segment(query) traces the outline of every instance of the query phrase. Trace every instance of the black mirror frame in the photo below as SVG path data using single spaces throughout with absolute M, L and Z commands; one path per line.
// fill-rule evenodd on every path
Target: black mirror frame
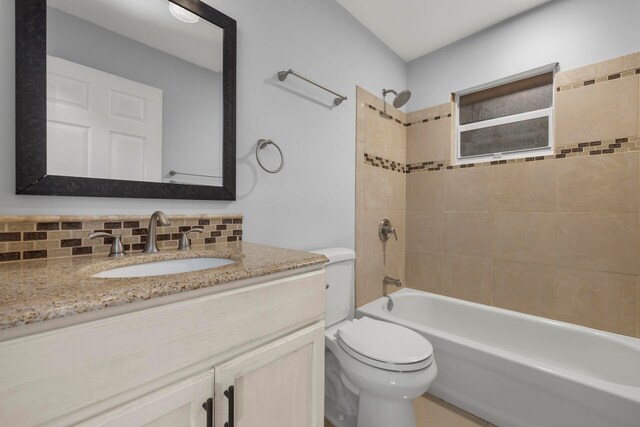
M 16 44 L 16 194 L 41 195 L 168 199 L 217 200 L 236 200 L 236 59 L 237 25 L 235 20 L 199 0 L 170 0 L 221 28 L 223 32 L 223 186 L 204 186 L 135 181 L 47 175 L 46 78 L 46 0 L 15 0 Z

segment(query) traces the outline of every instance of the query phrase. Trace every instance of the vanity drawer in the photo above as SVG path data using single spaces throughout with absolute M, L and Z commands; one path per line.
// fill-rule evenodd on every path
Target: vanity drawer
M 190 369 L 196 371 L 219 362 L 292 331 L 322 320 L 324 313 L 324 271 L 320 270 L 211 295 L 205 296 L 2 342 L 0 346 L 0 425 L 22 426 L 39 424 L 60 425 L 78 421 L 132 399 L 190 374 Z

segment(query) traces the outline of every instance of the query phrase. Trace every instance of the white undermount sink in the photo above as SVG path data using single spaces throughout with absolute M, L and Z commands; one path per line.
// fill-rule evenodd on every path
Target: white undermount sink
M 140 277 L 157 276 L 181 273 L 185 273 L 220 267 L 234 263 L 234 260 L 223 258 L 189 258 L 183 259 L 168 260 L 139 264 L 107 270 L 93 275 L 92 277 L 101 278 L 131 278 Z

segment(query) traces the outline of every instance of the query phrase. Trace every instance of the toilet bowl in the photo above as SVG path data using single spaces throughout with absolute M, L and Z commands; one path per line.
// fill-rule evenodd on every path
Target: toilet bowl
M 354 302 L 353 261 L 355 254 L 350 249 L 327 249 L 315 251 L 325 255 L 329 260 L 325 267 L 327 278 L 327 290 L 325 343 L 327 350 L 325 373 L 325 417 L 337 427 L 417 427 L 412 401 L 427 391 L 437 374 L 437 368 L 433 355 L 433 347 L 424 337 L 405 327 L 365 317 L 353 320 Z
M 412 404 L 413 400 L 426 392 L 437 374 L 437 367 L 433 358 L 433 349 L 428 341 L 415 332 L 403 327 L 365 317 L 354 321 L 344 321 L 327 329 L 325 333 L 325 345 L 337 359 L 344 374 L 343 381 L 346 387 L 356 392 L 359 398 L 356 427 L 415 427 L 416 423 Z

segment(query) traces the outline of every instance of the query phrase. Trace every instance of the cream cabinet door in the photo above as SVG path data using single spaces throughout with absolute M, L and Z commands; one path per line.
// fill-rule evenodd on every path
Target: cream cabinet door
M 312 326 L 273 342 L 216 367 L 215 391 L 214 396 L 214 409 L 215 427 L 322 427 L 324 407 L 324 322 L 320 322 Z
M 84 427 L 142 427 L 205 427 L 209 425 L 207 421 L 209 416 L 208 412 L 214 410 L 209 404 L 209 411 L 203 406 L 213 394 L 213 385 L 214 371 L 210 370 L 200 375 L 167 387 L 114 409 L 106 413 L 79 424 Z

